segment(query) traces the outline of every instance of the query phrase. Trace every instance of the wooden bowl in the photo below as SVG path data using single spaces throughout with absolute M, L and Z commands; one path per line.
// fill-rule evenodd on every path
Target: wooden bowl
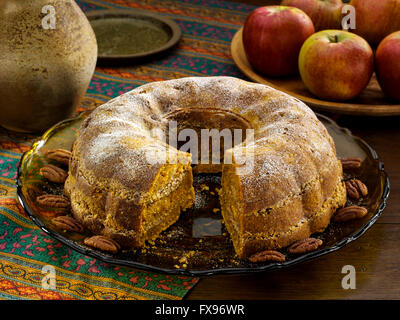
M 231 43 L 231 53 L 234 61 L 238 67 L 247 77 L 256 82 L 268 85 L 274 88 L 289 94 L 301 100 L 315 110 L 333 112 L 333 113 L 357 115 L 372 116 L 383 116 L 400 115 L 400 105 L 386 98 L 381 90 L 376 78 L 375 73 L 366 89 L 362 92 L 360 96 L 352 100 L 340 102 L 322 100 L 315 96 L 306 88 L 299 75 L 291 77 L 274 78 L 261 75 L 254 71 L 248 61 L 244 49 L 242 39 L 242 28 L 234 36 Z

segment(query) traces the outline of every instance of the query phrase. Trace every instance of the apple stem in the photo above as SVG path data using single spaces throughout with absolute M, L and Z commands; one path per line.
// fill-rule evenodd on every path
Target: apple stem
M 329 39 L 331 43 L 338 43 L 338 35 L 336 34 L 333 36 L 329 36 Z

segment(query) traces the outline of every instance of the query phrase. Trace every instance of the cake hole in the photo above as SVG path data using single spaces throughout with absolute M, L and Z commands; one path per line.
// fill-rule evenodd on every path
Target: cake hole
M 167 142 L 173 141 L 178 149 L 182 151 L 191 152 L 194 166 L 199 164 L 206 166 L 199 172 L 220 172 L 224 161 L 224 155 L 225 151 L 242 142 L 246 139 L 246 130 L 251 128 L 249 122 L 238 114 L 221 109 L 190 108 L 169 113 L 165 117 L 168 121 L 170 125 L 173 121 L 176 126 L 177 132 L 176 137 L 170 137 L 170 126 L 168 128 Z M 191 143 L 195 138 L 198 142 Z M 203 151 L 209 152 L 205 155 Z

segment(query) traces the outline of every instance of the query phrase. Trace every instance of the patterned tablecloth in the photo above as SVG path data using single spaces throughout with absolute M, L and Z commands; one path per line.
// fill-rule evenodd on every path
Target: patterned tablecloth
M 185 295 L 200 279 L 194 277 L 165 275 L 110 265 L 89 257 L 77 253 L 48 236 L 32 223 L 17 200 L 15 180 L 21 155 L 28 150 L 37 136 L 12 133 L 0 127 L 0 299 L 182 299 Z M 108 100 L 145 83 L 189 76 L 198 76 L 225 75 L 243 77 L 232 61 L 230 53 L 230 41 L 248 14 L 254 7 L 242 4 L 213 0 L 89 0 L 77 2 L 84 11 L 104 9 L 138 8 L 154 12 L 172 19 L 178 23 L 184 35 L 176 49 L 158 60 L 139 65 L 117 68 L 97 67 L 85 98 L 77 112 L 93 108 Z M 54 266 L 56 273 L 56 289 L 52 290 L 42 288 L 42 268 L 47 265 Z

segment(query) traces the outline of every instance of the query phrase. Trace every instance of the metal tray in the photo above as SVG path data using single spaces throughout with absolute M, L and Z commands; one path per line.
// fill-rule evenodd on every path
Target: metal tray
M 133 9 L 122 9 L 120 10 L 100 10 L 92 11 L 86 14 L 95 32 L 98 44 L 98 58 L 99 62 L 137 61 L 156 56 L 174 47 L 180 40 L 182 33 L 177 23 L 172 20 L 145 10 Z

